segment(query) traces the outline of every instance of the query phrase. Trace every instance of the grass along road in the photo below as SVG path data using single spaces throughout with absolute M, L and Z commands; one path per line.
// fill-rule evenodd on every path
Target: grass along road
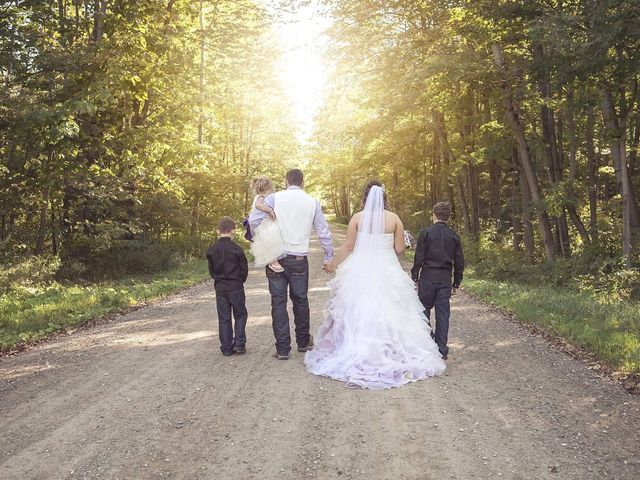
M 67 284 L 55 283 L 44 286 L 18 286 L 0 297 L 0 351 L 5 351 L 24 343 L 44 338 L 52 333 L 71 326 L 81 325 L 91 320 L 123 309 L 154 300 L 180 289 L 205 280 L 208 276 L 206 261 L 197 259 L 167 271 L 106 282 L 86 284 Z
M 602 297 L 544 285 L 536 286 L 479 278 L 470 270 L 463 283 L 465 289 L 482 299 L 514 314 L 519 320 L 537 327 L 593 354 L 614 371 L 629 374 L 640 375 L 640 304 L 631 302 L 617 301 L 605 302 Z

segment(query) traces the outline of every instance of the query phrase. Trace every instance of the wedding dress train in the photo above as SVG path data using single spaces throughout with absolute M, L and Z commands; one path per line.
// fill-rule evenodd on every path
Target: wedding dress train
M 384 206 L 381 188 L 377 199 L 368 198 L 354 251 L 339 267 L 334 278 L 329 284 L 331 293 L 326 318 L 315 338 L 315 348 L 306 354 L 305 361 L 308 372 L 346 382 L 348 386 L 376 389 L 397 387 L 410 382 L 442 374 L 446 368 L 437 347 L 430 334 L 423 307 L 416 294 L 412 280 L 402 268 L 394 249 L 394 234 L 384 234 Z

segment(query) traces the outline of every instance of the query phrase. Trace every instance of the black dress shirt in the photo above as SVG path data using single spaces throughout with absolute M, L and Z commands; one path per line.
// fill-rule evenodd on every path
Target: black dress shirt
M 438 222 L 433 225 L 422 230 L 420 234 L 416 248 L 413 267 L 411 271 L 413 280 L 416 281 L 420 278 L 424 278 L 428 281 L 441 282 L 450 282 L 452 269 L 454 271 L 453 280 L 453 287 L 458 288 L 463 278 L 464 258 L 460 238 L 445 222 Z
M 222 237 L 207 250 L 207 257 L 210 276 L 215 280 L 215 287 L 229 289 L 241 289 L 248 276 L 248 264 L 246 256 L 243 250 L 228 237 Z

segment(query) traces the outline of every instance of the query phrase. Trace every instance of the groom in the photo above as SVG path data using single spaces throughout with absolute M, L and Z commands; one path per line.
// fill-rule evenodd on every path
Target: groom
M 309 270 L 308 258 L 311 230 L 314 229 L 324 250 L 324 264 L 329 263 L 333 256 L 333 247 L 330 229 L 318 201 L 304 192 L 304 173 L 298 169 L 292 169 L 286 173 L 286 190 L 270 195 L 265 199 L 265 203 L 274 209 L 285 245 L 285 254 L 279 261 L 283 268 L 284 272 L 275 272 L 267 267 L 266 271 L 271 297 L 273 331 L 276 341 L 276 357 L 281 360 L 289 359 L 291 344 L 289 317 L 287 309 L 287 292 L 292 300 L 297 348 L 300 353 L 314 348 L 313 338 L 310 334 L 310 316 L 308 296 Z

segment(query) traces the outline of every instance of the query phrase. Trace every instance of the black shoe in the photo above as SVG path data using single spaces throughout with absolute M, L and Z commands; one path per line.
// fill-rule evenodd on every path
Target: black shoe
M 242 347 L 234 347 L 234 352 L 237 354 L 244 354 L 246 353 L 246 349 L 243 345 Z
M 281 354 L 277 352 L 272 355 L 273 357 L 278 359 L 279 360 L 287 360 L 291 357 L 290 356 L 289 354 Z
M 223 356 L 231 356 L 235 354 L 237 352 L 233 351 L 230 351 L 232 352 L 222 352 Z
M 298 347 L 297 350 L 302 353 L 313 350 L 314 346 L 314 340 L 313 335 L 310 335 L 309 338 L 309 342 L 307 346 L 305 347 Z

